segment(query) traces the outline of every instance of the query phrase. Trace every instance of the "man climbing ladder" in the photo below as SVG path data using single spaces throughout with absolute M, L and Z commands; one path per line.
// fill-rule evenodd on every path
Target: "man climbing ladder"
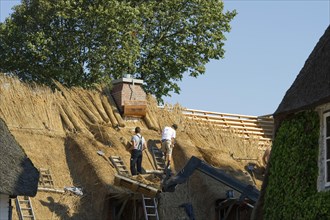
M 175 142 L 176 135 L 176 131 L 178 127 L 176 124 L 174 124 L 170 127 L 167 126 L 163 129 L 162 134 L 162 148 L 161 148 L 164 154 L 165 158 L 165 166 L 166 164 L 165 170 L 168 169 L 170 169 L 170 166 L 172 158 L 172 153 Z

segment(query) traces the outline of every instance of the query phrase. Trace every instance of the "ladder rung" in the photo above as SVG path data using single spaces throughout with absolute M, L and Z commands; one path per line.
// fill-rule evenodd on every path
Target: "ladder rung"
M 124 169 L 119 169 L 120 172 L 128 172 L 128 170 Z
M 147 214 L 147 216 L 156 216 L 156 214 Z
M 110 158 L 114 161 L 116 162 L 120 162 L 123 161 L 119 158 Z

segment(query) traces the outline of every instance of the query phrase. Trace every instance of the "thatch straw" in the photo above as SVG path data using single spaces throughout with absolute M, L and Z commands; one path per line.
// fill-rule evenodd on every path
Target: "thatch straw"
M 101 95 L 100 94 L 101 98 L 102 105 L 110 120 L 112 125 L 114 126 L 112 127 L 117 127 L 118 125 L 118 123 L 116 118 L 113 112 L 112 107 L 109 102 L 108 97 L 102 94 Z
M 61 118 L 63 121 L 66 128 L 70 131 L 75 131 L 75 128 L 73 124 L 63 109 L 61 105 L 59 105 L 60 114 Z
M 82 125 L 80 122 L 79 118 L 74 114 L 72 108 L 71 110 L 71 105 L 68 105 L 68 103 L 62 103 L 62 108 L 67 116 L 70 120 L 74 126 L 77 131 L 81 132 L 85 130 L 86 130 Z
M 77 89 L 73 89 L 74 93 L 72 95 L 76 97 L 72 100 L 74 100 L 78 107 L 87 117 L 91 123 L 99 123 L 101 122 L 101 118 L 95 110 L 95 109 L 91 104 L 89 100 L 88 100 L 86 96 L 86 92 L 84 93 L 81 92 Z
M 157 128 L 154 123 L 152 119 L 151 115 L 149 111 L 146 112 L 146 117 L 145 115 L 144 120 L 149 129 L 151 129 L 157 131 Z
M 99 93 L 93 92 L 92 91 L 88 93 L 88 95 L 89 99 L 95 108 L 98 112 L 104 122 L 105 121 L 107 123 L 111 122 L 102 105 L 102 104 Z
M 115 102 L 110 94 L 108 97 L 110 104 L 112 108 L 112 112 L 114 113 L 115 118 L 116 118 L 118 123 L 120 127 L 125 127 L 125 125 L 124 121 L 121 116 L 116 106 Z
M 112 135 L 109 132 L 110 128 L 107 126 L 102 125 L 98 124 L 90 124 L 89 127 L 95 138 L 97 140 L 106 145 L 111 146 L 109 147 L 113 146 L 113 144 L 111 140 L 112 139 Z
M 8 127 L 13 128 L 46 129 L 50 131 L 62 131 L 62 127 L 60 119 L 58 116 L 59 112 L 56 107 L 56 103 L 58 94 L 54 93 L 48 88 L 39 86 L 22 83 L 16 78 L 7 77 L 1 74 L 0 79 L 0 84 L 1 102 L 6 104 L 0 106 L 0 112 L 3 119 L 8 122 Z M 19 111 L 13 111 L 13 109 L 19 109 Z

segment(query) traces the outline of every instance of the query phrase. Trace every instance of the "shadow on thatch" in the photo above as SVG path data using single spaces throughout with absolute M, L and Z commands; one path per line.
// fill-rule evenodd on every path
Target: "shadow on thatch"
M 66 138 L 65 145 L 66 158 L 69 169 L 70 174 L 73 181 L 73 185 L 76 187 L 82 187 L 84 195 L 77 206 L 77 212 L 81 216 L 76 216 L 76 219 L 91 219 L 95 217 L 91 203 L 93 192 L 91 189 L 95 188 L 94 184 L 98 181 L 98 178 L 95 170 L 91 169 L 88 165 L 88 161 L 84 158 L 82 153 L 78 145 L 73 138 L 69 136 Z M 64 206 L 57 203 L 56 206 Z M 99 185 L 103 194 L 102 186 Z M 100 217 L 102 215 L 99 213 Z M 97 189 L 96 192 L 97 195 Z
M 53 198 L 49 196 L 48 198 L 47 196 L 47 201 L 40 200 L 40 202 L 43 206 L 47 206 L 51 212 L 57 214 L 55 215 L 61 216 L 62 219 L 79 219 L 73 216 L 72 217 L 68 216 L 68 209 L 69 209 L 67 205 L 59 204 L 61 203 L 56 203 Z

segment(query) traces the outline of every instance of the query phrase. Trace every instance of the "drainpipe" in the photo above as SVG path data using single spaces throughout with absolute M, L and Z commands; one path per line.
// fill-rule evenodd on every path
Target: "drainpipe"
M 8 206 L 8 220 L 12 220 L 12 208 L 13 208 L 11 204 L 11 200 L 9 197 Z

